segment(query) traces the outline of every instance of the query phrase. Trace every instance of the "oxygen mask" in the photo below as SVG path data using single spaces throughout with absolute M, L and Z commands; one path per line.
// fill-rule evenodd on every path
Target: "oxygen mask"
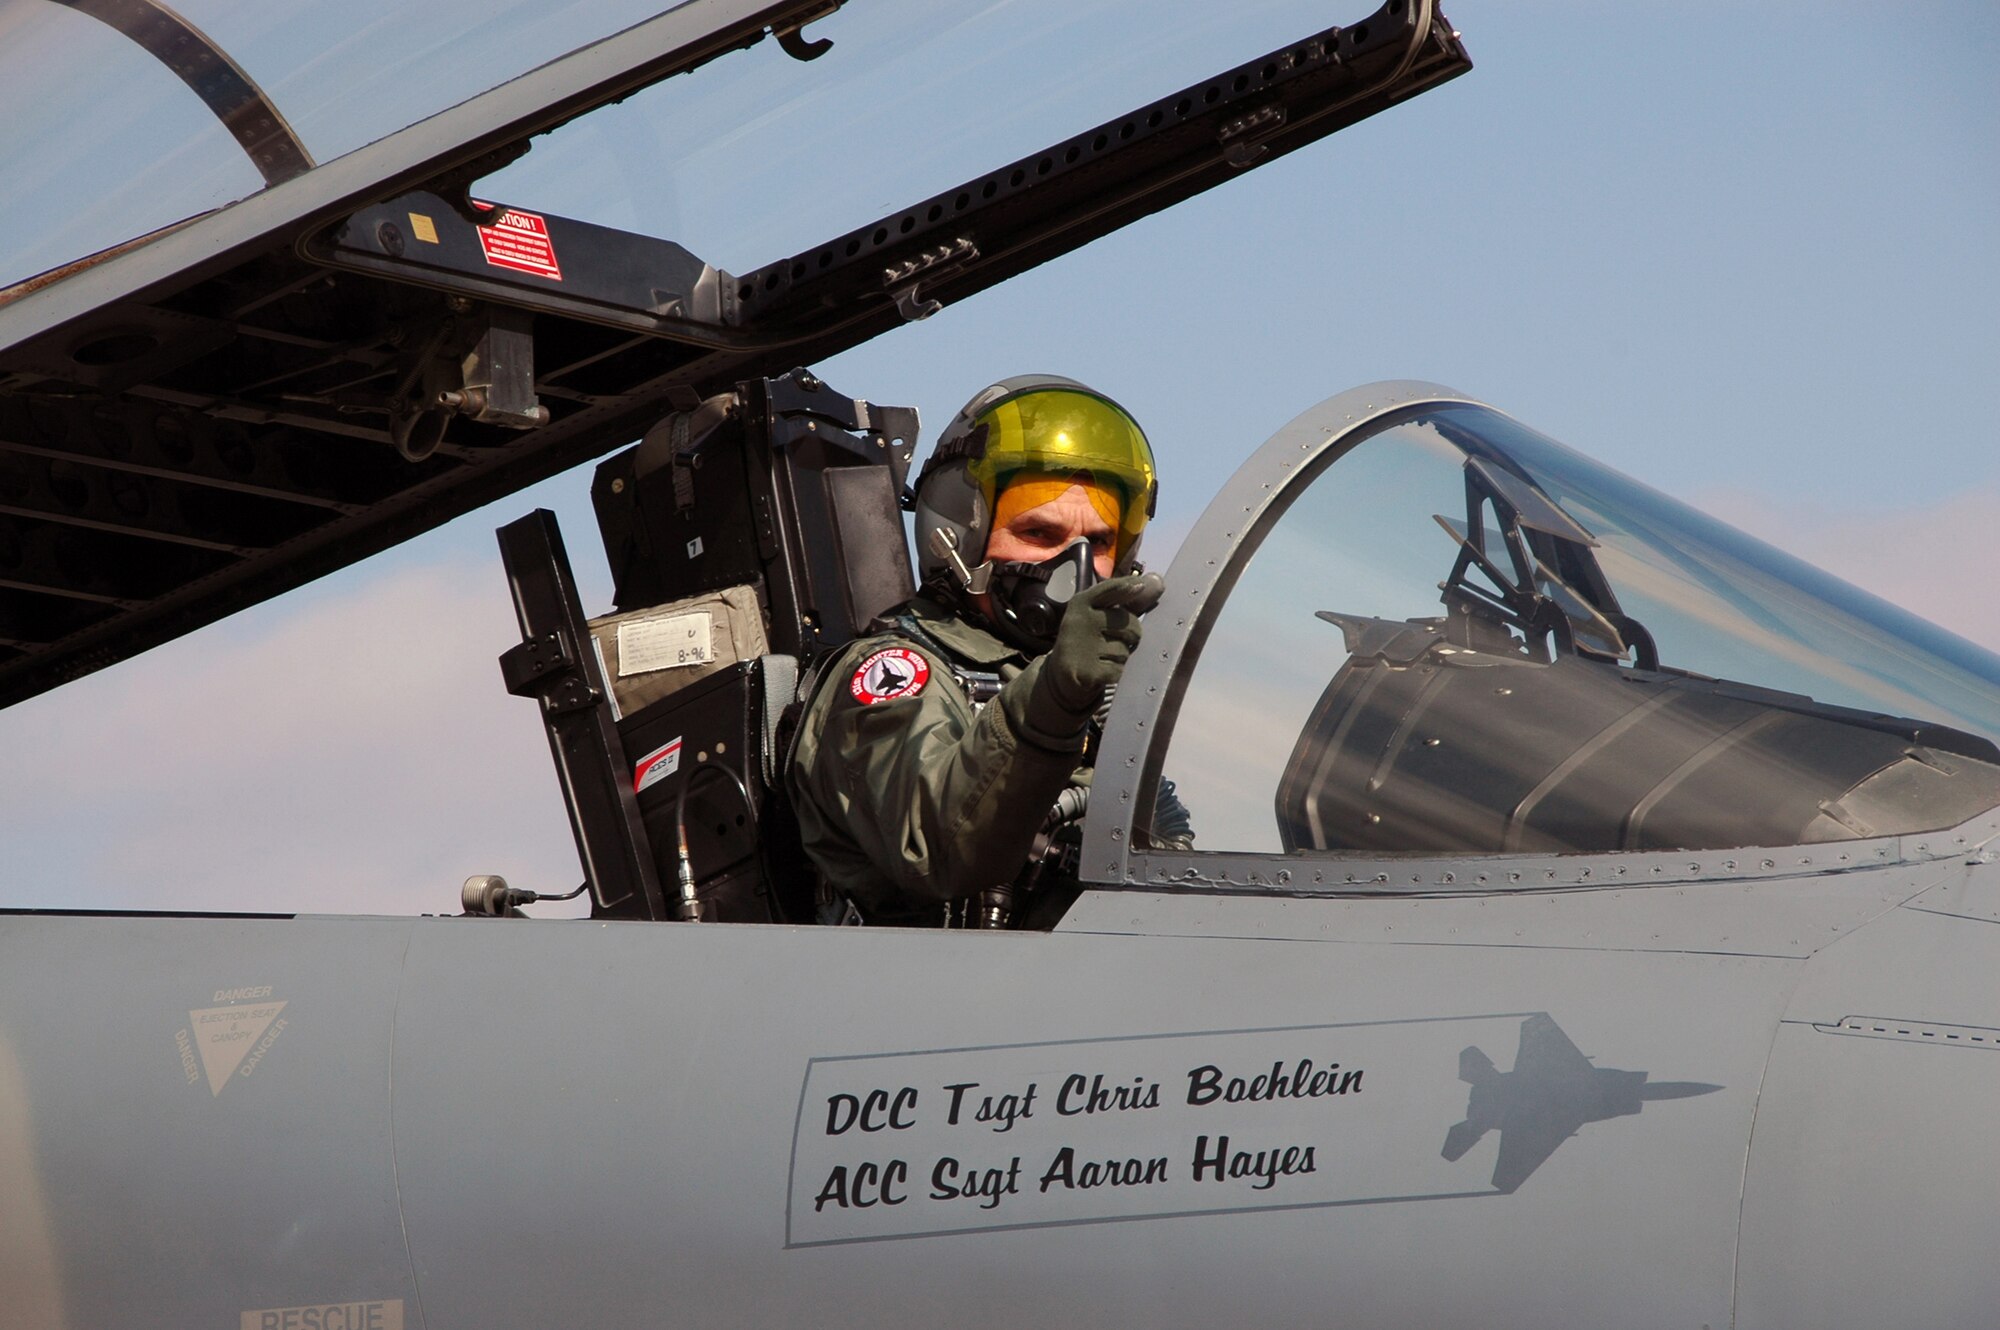
M 986 589 L 990 599 L 992 617 L 1003 638 L 1018 648 L 1037 654 L 1052 647 L 1062 616 L 1070 600 L 1083 590 L 1102 580 L 1098 575 L 1090 541 L 1079 536 L 1054 556 L 1041 562 L 997 561 L 990 564 Z

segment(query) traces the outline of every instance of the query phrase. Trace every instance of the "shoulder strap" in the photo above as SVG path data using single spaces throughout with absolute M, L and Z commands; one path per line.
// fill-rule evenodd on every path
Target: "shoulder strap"
M 803 720 L 828 676 L 832 673 L 831 664 L 845 655 L 845 649 L 825 653 L 798 675 L 793 694 L 795 706 L 794 720 L 783 737 L 779 752 L 774 754 L 779 780 L 783 780 L 793 765 L 800 736 L 804 729 Z M 795 673 L 798 663 L 794 660 Z
M 974 707 L 980 707 L 998 694 L 1002 677 L 995 671 L 975 669 L 925 629 L 914 615 L 904 611 L 893 620 L 896 629 L 930 650 L 944 660 Z
M 778 736 L 781 722 L 787 709 L 800 700 L 798 659 L 789 655 L 774 654 L 761 657 L 762 700 L 760 759 L 765 786 L 771 787 L 777 783 L 785 769 L 780 760 Z

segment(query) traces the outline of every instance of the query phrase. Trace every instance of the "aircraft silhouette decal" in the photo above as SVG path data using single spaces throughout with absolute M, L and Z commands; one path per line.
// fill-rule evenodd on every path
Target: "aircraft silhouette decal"
M 906 648 L 894 647 L 873 653 L 857 667 L 850 683 L 850 690 L 855 699 L 867 705 L 920 694 L 929 679 L 930 667 L 921 655 Z
M 1475 1045 L 1460 1054 L 1460 1079 L 1472 1086 L 1464 1119 L 1449 1128 L 1441 1154 L 1448 1161 L 1458 1161 L 1492 1129 L 1502 1133 L 1492 1183 L 1500 1193 L 1512 1193 L 1569 1138 L 1586 1124 L 1639 1113 L 1647 1101 L 1690 1097 L 1715 1092 L 1723 1086 L 1696 1082 L 1647 1083 L 1649 1072 L 1595 1068 L 1548 1014 L 1536 1014 L 1523 1020 L 1513 1070 L 1501 1073 L 1490 1058 Z

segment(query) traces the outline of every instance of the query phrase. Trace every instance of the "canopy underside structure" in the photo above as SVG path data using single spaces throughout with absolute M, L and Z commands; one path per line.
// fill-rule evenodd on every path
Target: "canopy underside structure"
M 697 0 L 544 64 L 442 112 L 201 215 L 0 290 L 0 705 L 10 705 L 303 584 L 632 440 L 663 413 L 739 381 L 822 359 L 1025 270 L 1450 79 L 1471 66 L 1454 32 L 1428 5 L 1394 0 L 1354 27 L 1327 29 L 747 275 L 722 272 L 670 241 L 473 202 L 467 190 L 552 126 L 776 31 L 791 54 L 813 54 L 798 26 L 831 10 L 825 0 L 770 4 Z

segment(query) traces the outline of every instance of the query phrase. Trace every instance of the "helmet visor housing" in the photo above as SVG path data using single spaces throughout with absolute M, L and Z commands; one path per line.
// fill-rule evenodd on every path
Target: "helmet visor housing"
M 1117 543 L 1119 560 L 1123 560 L 1145 525 L 1155 504 L 1156 478 L 1150 446 L 1136 422 L 1117 404 L 1088 392 L 1065 389 L 1041 389 L 1004 399 L 980 413 L 973 432 L 985 431 L 983 445 L 969 460 L 969 473 L 982 492 L 987 512 L 994 512 L 997 496 L 1015 476 L 1025 472 L 1058 477 L 1086 473 L 1119 495 L 1121 510 Z

